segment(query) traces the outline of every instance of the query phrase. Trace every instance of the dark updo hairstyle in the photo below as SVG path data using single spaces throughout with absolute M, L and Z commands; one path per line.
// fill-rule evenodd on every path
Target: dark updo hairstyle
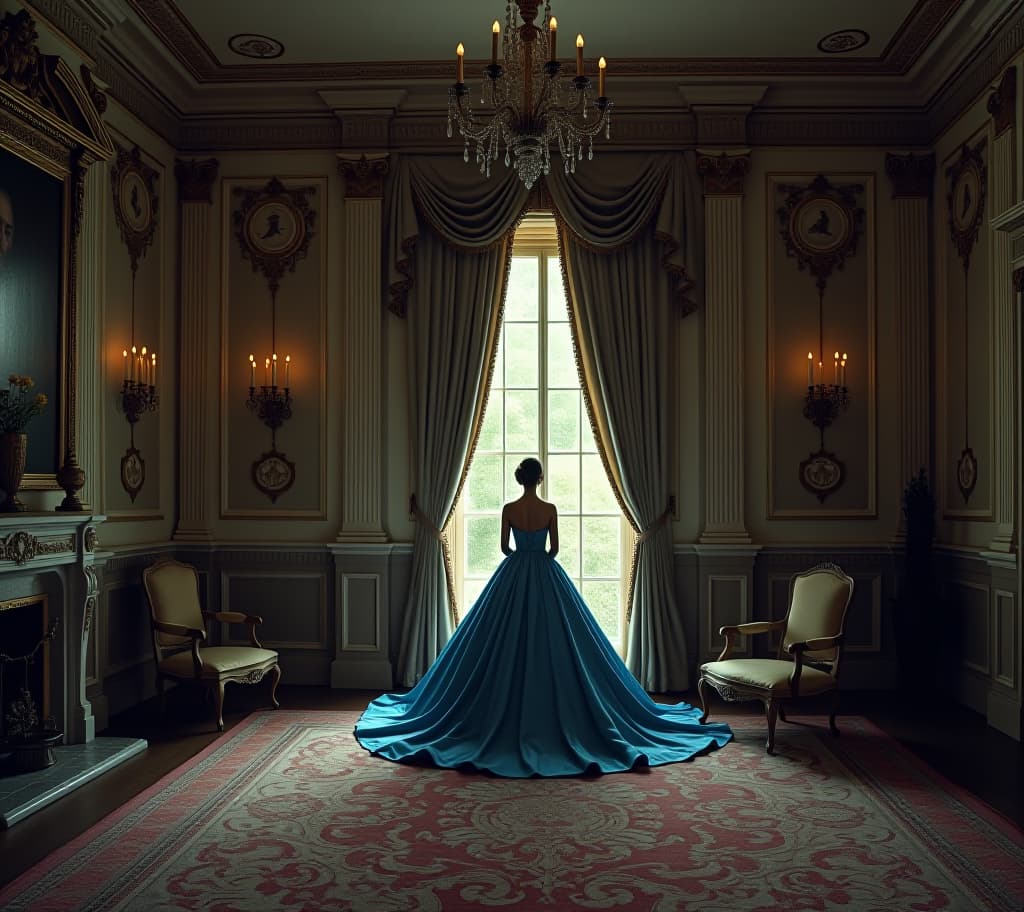
M 516 469 L 514 475 L 516 482 L 526 487 L 536 487 L 539 483 L 543 474 L 543 469 L 540 461 L 532 457 L 528 457 L 522 461 Z

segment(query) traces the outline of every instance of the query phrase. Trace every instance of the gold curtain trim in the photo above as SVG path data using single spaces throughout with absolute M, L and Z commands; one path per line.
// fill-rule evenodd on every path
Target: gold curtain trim
M 425 528 L 441 545 L 448 595 L 450 617 L 454 628 L 458 621 L 458 616 L 456 603 L 454 577 L 450 547 L 446 534 L 435 526 L 433 522 L 418 506 L 415 493 L 410 496 L 410 511 Z
M 634 544 L 633 553 L 629 575 L 626 619 L 627 625 L 631 619 L 633 599 L 635 593 L 636 575 L 640 550 L 640 546 L 654 536 L 669 519 L 672 514 L 672 503 L 671 498 L 664 512 L 642 532 L 637 533 L 634 529 Z

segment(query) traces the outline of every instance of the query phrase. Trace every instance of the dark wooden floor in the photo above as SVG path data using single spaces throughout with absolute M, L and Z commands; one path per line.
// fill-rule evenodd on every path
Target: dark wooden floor
M 0 884 L 9 881 L 203 749 L 216 738 L 209 704 L 203 705 L 188 691 L 180 690 L 169 695 L 163 715 L 154 700 L 114 719 L 104 734 L 147 738 L 150 747 L 143 753 L 5 831 L 0 831 Z M 889 693 L 843 693 L 843 713 L 865 715 L 957 785 L 963 787 L 1020 826 L 1024 826 L 1024 749 L 1020 743 L 990 728 L 979 714 L 934 700 L 930 703 Z M 282 706 L 293 709 L 332 710 L 361 710 L 377 693 L 332 690 L 325 687 L 281 687 L 278 693 Z M 266 695 L 257 688 L 229 688 L 224 721 L 228 730 L 242 721 L 249 711 L 263 708 Z M 730 715 L 758 713 L 758 704 L 725 704 L 714 702 L 712 720 Z M 678 702 L 678 694 L 663 701 Z M 688 702 L 697 702 L 693 695 L 686 695 Z

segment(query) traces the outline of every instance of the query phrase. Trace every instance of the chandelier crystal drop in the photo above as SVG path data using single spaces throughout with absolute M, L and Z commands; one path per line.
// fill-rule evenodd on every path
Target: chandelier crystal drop
M 505 32 L 501 35 L 501 63 L 498 57 L 499 22 L 492 25 L 491 64 L 484 68 L 480 104 L 491 110 L 475 113 L 463 77 L 463 44 L 457 48 L 457 81 L 449 89 L 447 135 L 453 136 L 453 122 L 464 140 L 464 160 L 469 162 L 471 142 L 480 172 L 490 177 L 492 163 L 498 159 L 503 144 L 505 166 L 513 166 L 528 190 L 540 176 L 550 173 L 552 144 L 557 146 L 566 174 L 574 173 L 577 161 L 593 158 L 593 138 L 603 131 L 609 139 L 612 102 L 605 96 L 605 59 L 600 58 L 598 92 L 594 98 L 591 80 L 584 73 L 582 34 L 576 38 L 576 76 L 562 77 L 562 65 L 556 57 L 558 24 L 546 0 L 542 26 L 534 25 L 541 0 L 507 0 Z

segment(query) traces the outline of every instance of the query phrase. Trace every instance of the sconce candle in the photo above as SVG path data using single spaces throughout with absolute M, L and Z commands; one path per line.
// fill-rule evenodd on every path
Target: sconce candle
M 464 81 L 464 70 L 463 66 L 465 49 L 463 44 L 460 42 L 457 46 L 456 52 L 457 54 L 457 83 L 462 84 Z
M 290 388 L 290 355 L 285 357 L 285 387 L 286 389 Z
M 500 25 L 497 19 L 492 23 L 492 42 L 491 65 L 496 67 L 497 63 L 498 39 L 500 32 Z
M 813 376 L 813 356 L 811 352 L 808 352 L 808 384 L 807 382 L 808 387 L 813 387 L 814 383 Z
M 602 98 L 606 97 L 605 86 L 605 79 L 607 63 L 605 58 L 602 56 L 599 60 L 598 64 L 599 68 L 599 88 L 598 95 Z
M 576 40 L 576 74 L 579 78 L 583 76 L 583 57 L 584 39 L 582 34 L 578 34 Z
M 255 387 L 255 363 L 254 356 L 251 352 L 249 356 L 250 368 L 250 381 L 249 385 L 251 389 Z
M 556 49 L 557 27 L 557 20 L 553 15 L 549 21 L 550 53 L 550 59 L 553 63 L 557 60 Z

